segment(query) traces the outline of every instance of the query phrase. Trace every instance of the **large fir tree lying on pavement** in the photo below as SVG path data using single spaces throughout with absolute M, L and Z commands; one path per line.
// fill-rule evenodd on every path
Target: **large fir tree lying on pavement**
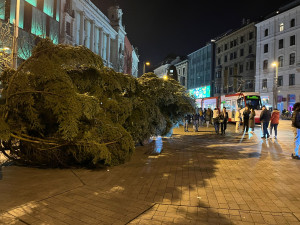
M 63 45 L 55 45 L 46 39 L 38 44 L 34 50 L 31 57 L 20 66 L 17 71 L 10 69 L 5 70 L 1 76 L 1 81 L 4 87 L 0 103 L 0 131 L 1 147 L 3 151 L 10 149 L 10 156 L 15 160 L 32 165 L 59 166 L 90 165 L 116 165 L 129 160 L 134 150 L 134 145 L 154 135 L 163 135 L 168 133 L 173 124 L 179 121 L 185 113 L 192 111 L 191 99 L 186 95 L 183 87 L 173 80 L 163 80 L 152 74 L 146 74 L 138 79 L 114 71 L 103 66 L 102 59 L 83 46 L 75 47 Z

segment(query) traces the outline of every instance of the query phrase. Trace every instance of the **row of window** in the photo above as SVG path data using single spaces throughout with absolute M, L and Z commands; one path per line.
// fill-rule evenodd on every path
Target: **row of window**
M 244 85 L 244 89 L 246 90 L 253 89 L 254 87 L 254 82 L 251 80 L 247 80 Z M 233 90 L 235 89 L 231 86 L 227 87 L 229 88 L 224 87 L 223 89 L 223 93 L 226 93 L 224 94 L 228 93 L 235 92 L 238 90 Z M 216 85 L 215 88 L 214 93 L 216 94 L 220 94 L 221 92 L 221 85 Z
M 294 46 L 296 43 L 296 36 L 294 35 L 292 36 L 290 36 L 290 46 Z M 278 44 L 278 48 L 280 49 L 284 48 L 284 40 L 282 39 L 280 39 Z M 264 47 L 264 53 L 268 53 L 269 51 L 269 44 L 265 44 Z
M 284 23 L 280 23 L 279 26 L 279 30 L 280 32 L 284 31 L 284 26 L 285 28 Z M 290 22 L 290 28 L 295 27 L 295 19 L 291 19 Z M 269 34 L 269 29 L 265 29 L 264 34 L 264 35 L 266 38 Z
M 181 73 L 181 69 L 179 67 L 178 71 L 178 75 L 186 75 L 185 74 L 185 68 L 182 68 L 182 74 Z
M 229 54 L 229 60 L 233 60 L 237 58 L 238 52 L 236 51 Z M 244 49 L 245 48 L 243 48 L 239 50 L 239 56 L 242 57 L 243 57 L 245 52 Z M 248 53 L 251 54 L 253 53 L 253 46 L 251 45 L 249 45 L 248 49 Z M 228 55 L 225 55 L 224 58 L 224 63 L 227 62 L 228 62 Z M 218 58 L 218 65 L 221 65 L 221 58 L 222 57 Z
M 229 71 L 229 76 L 236 75 L 240 74 L 244 72 L 244 64 L 236 64 L 232 67 L 225 67 L 224 71 L 224 75 L 227 75 Z M 253 61 L 249 61 L 251 62 L 246 62 L 246 71 L 250 71 L 255 69 L 255 62 Z M 221 78 L 222 74 L 222 71 L 220 70 L 216 72 L 216 78 Z
M 295 63 L 295 53 L 291 53 L 289 56 L 289 65 L 294 65 Z M 278 67 L 283 67 L 284 63 L 284 58 L 283 56 L 279 56 L 278 59 Z M 269 64 L 268 60 L 264 60 L 263 63 L 263 70 L 267 70 L 269 66 Z
M 224 46 L 221 46 L 217 48 L 217 53 L 221 53 L 223 48 L 224 48 L 224 51 L 228 50 L 230 46 L 231 49 L 232 48 L 238 45 L 239 44 L 240 44 L 244 43 L 246 39 L 245 35 L 241 36 L 240 37 L 233 40 L 228 43 L 224 44 Z M 252 31 L 248 33 L 248 40 L 252 40 L 254 37 L 254 32 Z
M 289 74 L 289 86 L 294 86 L 295 84 L 295 74 Z M 283 86 L 284 84 L 283 80 L 283 76 L 278 76 L 278 86 Z M 268 84 L 267 79 L 263 79 L 262 82 L 262 88 L 265 89 L 268 87 L 267 82 Z

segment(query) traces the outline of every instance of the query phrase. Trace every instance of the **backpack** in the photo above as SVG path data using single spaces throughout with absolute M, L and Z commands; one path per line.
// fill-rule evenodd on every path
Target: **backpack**
M 292 122 L 292 126 L 297 128 L 300 129 L 300 112 L 299 111 L 295 111 L 293 114 Z

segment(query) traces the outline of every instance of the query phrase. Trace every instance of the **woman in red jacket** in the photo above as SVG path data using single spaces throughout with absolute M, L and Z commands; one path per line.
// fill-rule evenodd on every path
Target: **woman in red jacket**
M 272 136 L 272 131 L 274 127 L 275 134 L 275 137 L 273 138 L 277 139 L 277 130 L 279 122 L 280 112 L 276 109 L 274 109 L 273 113 L 272 111 L 271 119 L 270 132 L 270 136 Z

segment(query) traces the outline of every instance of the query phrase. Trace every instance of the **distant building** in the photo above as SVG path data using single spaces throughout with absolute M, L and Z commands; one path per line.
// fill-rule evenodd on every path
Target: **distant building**
M 284 109 L 291 111 L 295 102 L 300 101 L 300 5 L 299 7 L 300 1 L 295 1 L 279 9 L 280 10 L 267 17 L 261 22 L 256 24 L 257 30 L 257 37 L 256 80 L 255 91 L 261 93 L 262 105 L 273 106 L 273 95 L 275 80 L 275 67 L 271 66 L 274 62 L 278 62 L 278 103 L 277 107 L 280 111 Z
M 119 72 L 123 72 L 124 68 L 124 45 L 126 32 L 122 22 L 122 17 L 123 13 L 118 5 L 113 6 L 108 9 L 108 17 L 103 14 L 90 0 L 61 0 L 61 21 L 60 32 L 61 38 L 60 42 L 73 45 L 83 45 L 102 57 L 105 66 L 110 67 Z
M 33 48 L 36 44 L 42 38 L 49 37 L 56 45 L 59 41 L 60 6 L 59 0 L 54 1 L 46 0 L 20 0 L 19 25 L 18 52 L 18 65 L 24 60 L 25 60 L 31 56 L 31 52 Z M 4 24 L 9 20 L 11 24 L 16 17 L 16 0 L 0 0 L 0 19 Z M 5 46 L 12 50 L 12 41 L 10 46 Z M 0 43 L 1 46 L 4 43 Z
M 216 43 L 215 49 L 216 53 L 215 60 L 215 80 L 214 95 L 219 96 L 224 94 L 228 94 L 235 93 L 239 91 L 245 91 L 250 92 L 254 91 L 255 72 L 256 50 L 256 32 L 255 23 L 250 23 L 249 20 L 243 22 L 243 26 L 240 28 L 229 32 L 225 34 L 221 37 L 216 40 L 215 45 Z
M 139 59 L 138 50 L 137 48 L 133 48 L 132 55 L 132 75 L 137 78 L 138 76 L 138 69 Z
M 161 78 L 167 75 L 175 79 L 176 80 L 178 80 L 178 77 L 175 65 L 182 60 L 180 58 L 178 55 L 176 58 L 171 57 L 167 57 L 161 64 L 160 66 L 155 69 L 154 70 L 154 74 Z
M 205 46 L 194 52 L 188 55 L 188 66 L 187 87 L 192 95 L 193 94 L 195 98 L 199 98 L 198 99 L 212 96 L 213 90 L 212 91 L 213 84 L 212 84 L 214 72 L 214 43 L 210 43 Z
M 175 64 L 176 70 L 177 70 L 178 80 L 182 86 L 184 86 L 187 90 L 187 83 L 188 67 L 188 60 L 186 59 L 183 60 Z
M 132 74 L 132 56 L 133 48 L 127 36 L 125 38 L 125 43 L 124 60 L 124 73 L 127 74 Z

